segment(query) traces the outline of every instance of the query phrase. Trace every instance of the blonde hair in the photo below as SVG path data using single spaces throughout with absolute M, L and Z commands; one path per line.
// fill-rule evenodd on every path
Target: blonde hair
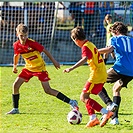
M 28 33 L 28 27 L 22 23 L 21 23 L 17 26 L 16 31 L 17 33 L 26 34 Z

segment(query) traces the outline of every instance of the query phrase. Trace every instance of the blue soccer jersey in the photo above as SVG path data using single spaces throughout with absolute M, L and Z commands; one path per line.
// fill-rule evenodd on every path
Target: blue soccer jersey
M 119 36 L 115 36 L 111 38 L 109 42 L 111 46 L 112 45 L 114 47 L 114 51 L 116 58 L 116 60 L 114 64 L 113 69 L 120 74 L 122 74 L 128 76 L 133 76 L 133 38 L 132 38 L 128 36 L 121 35 Z

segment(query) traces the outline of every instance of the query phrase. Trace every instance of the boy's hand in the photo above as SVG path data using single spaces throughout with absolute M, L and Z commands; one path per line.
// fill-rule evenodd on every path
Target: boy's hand
M 17 73 L 18 71 L 16 67 L 13 67 L 13 71 L 12 69 L 13 73 Z
M 53 63 L 56 69 L 60 69 L 60 64 L 56 61 L 53 62 Z
M 65 68 L 67 69 L 63 70 L 64 73 L 68 73 L 73 69 L 69 68 Z

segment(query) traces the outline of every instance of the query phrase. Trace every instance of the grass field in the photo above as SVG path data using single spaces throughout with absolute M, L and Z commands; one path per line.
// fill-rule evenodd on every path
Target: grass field
M 51 78 L 50 83 L 52 88 L 54 88 L 69 96 L 69 97 L 78 101 L 81 114 L 82 112 L 83 118 L 81 124 L 77 125 L 70 125 L 67 121 L 66 116 L 70 110 L 70 106 L 54 97 L 45 94 L 42 88 L 40 83 L 36 77 L 32 78 L 28 83 L 23 84 L 20 90 L 20 114 L 14 115 L 5 115 L 5 113 L 12 109 L 12 84 L 17 76 L 17 75 L 12 73 L 12 67 L 0 67 L 1 76 L 0 81 L 1 81 L 0 96 L 1 112 L 0 117 L 1 115 L 0 122 L 0 133 L 132 133 L 133 131 L 133 91 L 133 81 L 128 84 L 128 88 L 123 88 L 121 92 L 122 100 L 119 113 L 119 117 L 120 125 L 113 126 L 108 123 L 103 127 L 98 126 L 91 128 L 84 128 L 89 119 L 87 112 L 83 103 L 79 99 L 80 94 L 83 87 L 88 77 L 89 72 L 87 64 L 76 69 L 70 73 L 62 73 L 63 69 L 70 66 L 61 66 L 61 70 L 56 70 L 53 66 L 47 65 L 47 69 Z M 105 84 L 105 86 L 111 98 L 112 98 L 112 84 Z M 105 107 L 105 105 L 98 96 L 91 95 L 91 97 L 98 101 Z M 98 118 L 100 118 L 102 114 L 97 113 Z M 22 67 L 18 67 L 20 73 Z M 111 64 L 106 67 L 111 67 Z

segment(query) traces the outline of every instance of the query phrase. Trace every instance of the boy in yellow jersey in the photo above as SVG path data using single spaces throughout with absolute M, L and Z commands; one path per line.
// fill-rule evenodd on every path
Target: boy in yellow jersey
M 106 47 L 108 47 L 108 42 L 109 40 L 112 36 L 111 32 L 109 30 L 112 25 L 113 25 L 112 20 L 112 16 L 109 14 L 108 13 L 105 17 L 104 22 L 104 27 L 106 30 Z M 105 53 L 104 52 L 103 56 L 105 64 L 106 64 L 109 54 Z M 113 52 L 111 54 L 112 58 L 116 59 L 115 58 L 115 56 Z
M 76 100 L 72 100 L 60 92 L 56 90 L 51 88 L 49 84 L 49 80 L 50 80 L 48 73 L 46 69 L 46 65 L 43 59 L 40 54 L 42 52 L 43 52 L 47 55 L 54 65 L 56 69 L 60 69 L 60 65 L 54 58 L 45 48 L 44 46 L 33 40 L 28 38 L 28 27 L 21 23 L 21 24 L 18 25 L 16 29 L 17 35 L 17 36 L 19 40 L 17 41 L 13 44 L 14 50 L 14 59 L 13 57 L 14 62 L 13 69 L 13 73 L 17 73 L 18 72 L 17 67 L 20 55 L 23 57 L 26 63 L 25 67 L 24 67 L 19 75 L 13 84 L 13 92 L 12 96 L 13 102 L 13 109 L 6 114 L 18 114 L 19 112 L 18 105 L 19 107 L 19 90 L 21 85 L 25 82 L 27 82 L 34 76 L 38 77 L 38 78 L 40 81 L 45 92 L 46 93 L 50 95 L 54 96 L 63 101 L 71 105 L 72 108 L 78 108 L 78 106 Z
M 84 32 L 82 28 L 80 27 L 75 27 L 71 32 L 71 37 L 75 44 L 81 48 L 82 50 L 82 59 L 77 62 L 76 64 L 69 68 L 67 68 L 63 71 L 66 73 L 68 73 L 71 71 L 87 62 L 90 68 L 90 76 L 85 85 L 80 96 L 81 101 L 84 102 L 89 116 L 90 116 L 90 120 L 87 124 L 86 127 L 92 127 L 98 125 L 99 123 L 102 128 L 113 114 L 113 112 L 109 111 L 104 108 L 98 103 L 94 100 L 90 98 L 90 94 L 94 94 L 96 95 L 101 91 L 104 84 L 106 82 L 107 76 L 106 68 L 103 60 L 95 45 L 87 40 Z M 101 122 L 100 124 L 100 122 L 96 116 L 95 111 L 101 112 L 103 114 L 103 118 Z

